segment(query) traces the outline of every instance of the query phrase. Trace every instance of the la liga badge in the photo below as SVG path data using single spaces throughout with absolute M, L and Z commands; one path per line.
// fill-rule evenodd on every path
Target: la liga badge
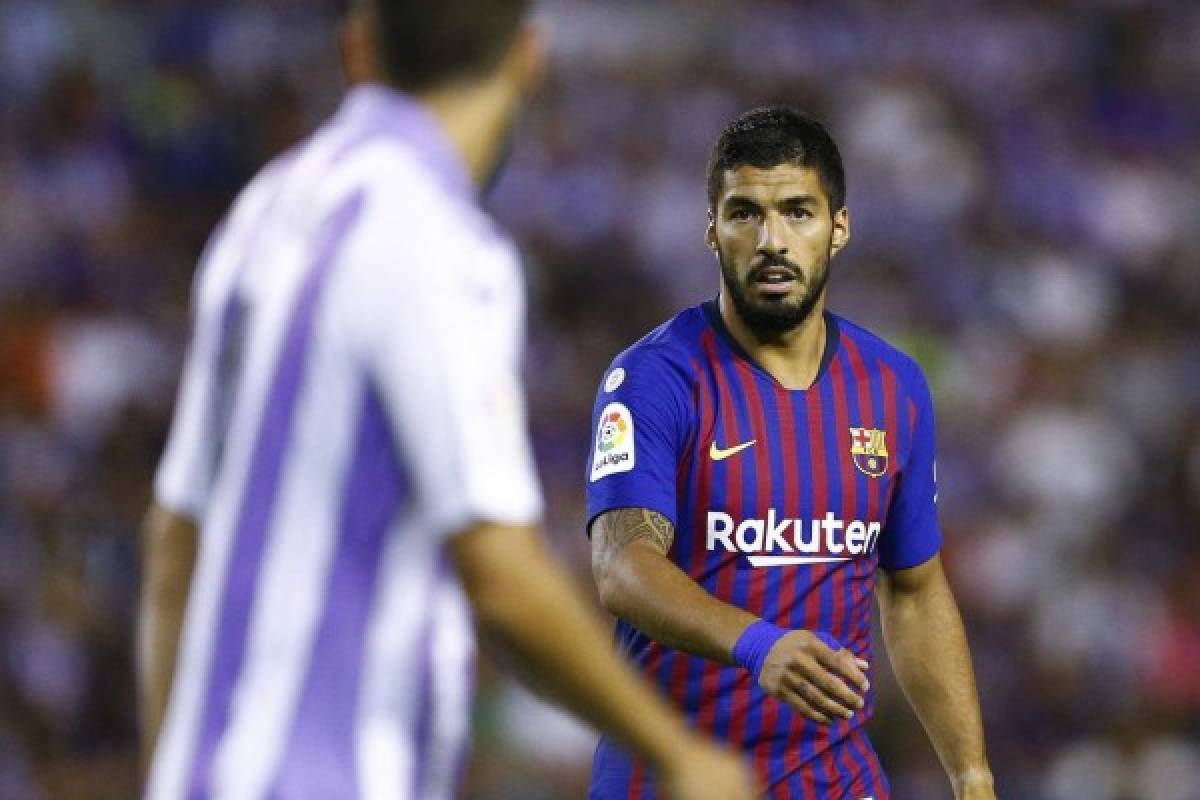
M 590 480 L 594 481 L 608 475 L 633 470 L 635 463 L 634 430 L 632 414 L 623 403 L 614 402 L 607 405 L 602 411 L 596 436 Z

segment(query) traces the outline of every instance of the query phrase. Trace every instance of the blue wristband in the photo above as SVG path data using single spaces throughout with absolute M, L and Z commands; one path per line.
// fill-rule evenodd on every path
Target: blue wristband
M 761 619 L 746 628 L 733 647 L 732 655 L 736 664 L 750 671 L 757 682 L 768 653 L 778 640 L 791 632 Z
M 760 619 L 748 627 L 741 635 L 735 644 L 732 653 L 734 661 L 740 666 L 749 670 L 757 681 L 767 656 L 771 649 L 779 639 L 791 632 Z M 836 652 L 844 647 L 833 635 L 823 631 L 814 631 L 814 635 L 828 647 Z

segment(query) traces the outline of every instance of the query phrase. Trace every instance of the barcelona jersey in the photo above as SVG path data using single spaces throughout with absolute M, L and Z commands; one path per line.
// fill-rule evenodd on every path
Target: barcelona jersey
M 936 555 L 942 542 L 935 511 L 934 421 L 931 398 L 924 376 L 914 361 L 873 334 L 831 313 L 826 313 L 826 345 L 817 377 L 807 390 L 788 390 L 748 357 L 725 328 L 715 300 L 682 312 L 616 358 L 600 385 L 594 411 L 595 438 L 587 476 L 588 520 L 616 507 L 644 507 L 664 515 L 676 528 L 668 558 L 711 594 L 783 628 L 829 633 L 861 659 L 871 662 L 870 617 L 876 569 L 900 570 L 920 565 Z M 873 698 L 850 720 L 818 725 L 761 691 L 749 672 L 663 646 L 620 620 L 615 634 L 624 653 L 688 718 L 691 724 L 742 751 L 773 798 L 796 800 L 885 800 L 890 790 L 864 728 L 872 713 Z M 654 776 L 645 762 L 606 737 L 595 754 L 590 797 L 600 800 L 657 798 Z

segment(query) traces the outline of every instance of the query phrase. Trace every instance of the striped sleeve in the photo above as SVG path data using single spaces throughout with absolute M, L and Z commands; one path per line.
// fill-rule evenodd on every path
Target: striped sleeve
M 255 238 L 255 232 L 280 191 L 291 156 L 285 155 L 268 166 L 240 195 L 227 215 L 212 233 L 197 266 L 191 296 L 192 327 L 168 440 L 154 480 L 155 499 L 161 506 L 199 520 L 208 501 L 214 478 L 221 436 L 220 413 L 223 392 L 232 390 L 231 383 L 220 374 L 222 356 L 228 346 L 230 304 L 240 269 Z
M 593 438 L 586 483 L 588 531 L 596 516 L 612 509 L 630 507 L 650 509 L 664 516 L 675 526 L 679 521 L 676 478 L 682 453 L 690 430 L 691 410 L 690 389 L 685 379 L 670 361 L 651 349 L 636 347 L 618 357 L 607 372 L 597 392 L 593 413 Z
M 287 154 L 274 161 L 247 186 L 211 235 L 198 262 L 192 284 L 192 326 L 166 448 L 155 475 L 155 501 L 168 509 L 199 520 L 209 499 L 223 433 L 220 418 L 223 391 L 232 391 L 232 382 L 221 374 L 221 359 L 228 346 L 229 314 L 236 284 L 257 230 L 281 190 L 292 155 Z
M 227 225 L 221 225 L 213 234 L 198 267 L 192 298 L 192 326 L 173 418 L 165 450 L 155 477 L 154 487 L 156 502 L 174 512 L 200 520 L 210 491 L 218 444 L 217 437 L 218 364 L 221 349 L 222 303 L 217 291 L 210 287 L 220 278 L 219 273 L 234 256 L 234 246 Z
M 911 398 L 899 412 L 910 415 L 912 421 L 912 439 L 909 456 L 902 469 L 889 513 L 885 534 L 879 538 L 880 566 L 890 570 L 905 569 L 917 566 L 931 559 L 940 549 L 942 537 L 937 517 L 935 473 L 936 446 L 933 402 L 928 385 L 919 368 L 914 363 L 906 375 Z

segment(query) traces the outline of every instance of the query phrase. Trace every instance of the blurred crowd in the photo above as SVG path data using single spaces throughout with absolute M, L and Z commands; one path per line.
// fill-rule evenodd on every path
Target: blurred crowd
M 1200 295 L 1200 6 L 1189 0 L 858 0 L 822 3 L 775 0 L 546 0 L 539 13 L 553 34 L 554 68 L 526 115 L 510 166 L 488 204 L 519 240 L 527 260 L 530 301 L 528 372 L 532 424 L 550 510 L 548 526 L 555 548 L 587 578 L 582 483 L 593 391 L 609 359 L 665 317 L 715 294 L 717 269 L 703 243 L 707 151 L 725 121 L 753 105 L 788 102 L 827 120 L 846 156 L 853 242 L 834 263 L 830 306 L 913 352 L 929 374 L 938 408 L 944 552 L 973 644 L 992 760 L 1003 797 L 1021 800 L 1195 800 L 1200 797 Z M 6 0 L 0 7 L 0 798 L 127 798 L 136 795 L 136 721 L 132 673 L 140 520 L 171 408 L 186 337 L 190 276 L 206 236 L 242 183 L 269 158 L 305 134 L 335 107 L 340 90 L 331 2 L 290 0 Z M 592 735 L 516 687 L 483 664 L 477 742 L 464 793 L 478 799 L 582 797 Z M 880 709 L 872 730 L 899 799 L 950 797 L 935 757 L 886 670 L 879 669 Z

